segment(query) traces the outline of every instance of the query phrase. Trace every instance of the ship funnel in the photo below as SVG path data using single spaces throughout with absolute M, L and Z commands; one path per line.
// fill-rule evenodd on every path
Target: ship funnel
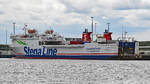
M 113 33 L 111 32 L 109 32 L 105 33 L 104 31 L 104 36 L 106 39 L 107 40 L 112 40 L 111 34 Z
M 106 39 L 107 40 L 112 40 L 111 34 L 113 33 L 108 31 L 110 30 L 109 29 L 110 23 L 106 23 L 108 24 L 108 29 L 105 29 L 104 36 Z
M 82 37 L 82 41 L 85 42 L 91 42 L 92 41 L 91 36 L 92 32 L 88 32 L 88 29 L 85 29 L 85 32 L 83 32 Z

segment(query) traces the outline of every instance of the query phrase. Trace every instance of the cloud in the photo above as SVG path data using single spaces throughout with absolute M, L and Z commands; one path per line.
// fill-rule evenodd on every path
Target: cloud
M 136 40 L 141 41 L 146 41 L 150 40 L 149 35 L 150 37 L 150 29 L 140 32 L 138 32 L 133 35 L 134 36 Z
M 48 27 L 52 25 L 59 28 L 60 29 L 68 29 L 65 31 L 71 32 L 75 32 L 72 30 L 76 27 L 80 27 L 83 26 L 89 28 L 91 23 L 91 16 L 94 16 L 94 22 L 98 23 L 98 27 L 103 30 L 106 26 L 105 23 L 109 22 L 114 23 L 111 25 L 114 25 L 112 29 L 118 29 L 113 31 L 117 32 L 119 28 L 118 27 L 120 27 L 120 25 L 124 24 L 128 26 L 128 31 L 132 29 L 143 28 L 148 28 L 149 25 L 150 27 L 150 1 L 148 0 L 0 0 L 0 24 L 9 24 L 9 28 L 10 27 L 12 26 L 12 22 L 16 22 L 18 26 L 19 27 L 23 26 L 24 23 L 30 24 L 34 24 L 39 26 L 38 29 L 43 30 L 39 27 Z M 0 30 L 3 29 L 5 28 L 0 28 Z M 44 25 L 49 25 L 47 26 L 42 26 Z M 69 28 L 71 29 L 69 31 L 68 28 Z M 80 28 L 76 28 L 79 29 L 80 32 Z M 140 31 L 143 32 L 144 30 Z
M 129 0 L 119 1 L 117 0 L 114 6 L 114 9 L 117 10 L 127 10 L 140 9 L 150 9 L 150 1 L 146 0 Z
M 74 12 L 68 12 L 67 13 L 68 9 L 65 4 L 61 2 L 58 0 L 53 1 L 51 0 L 20 0 L 22 1 L 16 0 L 14 0 L 6 4 L 9 7 L 5 8 L 6 5 L 3 5 L 8 1 L 2 1 L 0 2 L 4 4 L 2 4 L 1 9 L 7 10 L 5 15 L 4 16 L 0 16 L 0 18 L 4 18 L 3 19 L 1 23 L 4 23 L 11 20 L 12 21 L 18 22 L 21 23 L 27 23 L 25 22 L 31 23 L 35 23 L 54 24 L 61 25 L 80 24 L 84 24 L 87 22 L 82 18 L 85 17 L 85 18 L 88 17 L 79 13 L 83 11 L 77 10 Z
M 56 1 L 50 0 L 12 0 L 7 0 L 3 1 L 0 1 L 0 7 L 5 13 L 5 15 L 1 16 L 0 17 L 1 18 L 3 19 L 3 22 L 12 21 L 20 22 L 25 23 L 25 22 L 34 23 L 41 23 L 43 22 L 47 24 L 67 25 L 76 24 L 86 24 L 89 17 L 93 16 L 95 17 L 99 17 L 103 19 L 105 18 L 103 17 L 107 17 L 108 20 L 115 19 L 113 18 L 117 19 L 122 18 L 121 22 L 123 22 L 127 23 L 132 26 L 139 26 L 140 20 L 144 20 L 143 19 L 140 19 L 139 16 L 142 18 L 142 16 L 140 16 L 140 12 L 142 14 L 146 14 L 142 11 L 147 10 L 149 11 L 150 4 L 150 1 L 144 0 L 126 0 L 122 1 L 118 0 L 94 0 L 95 1 L 87 0 L 54 0 Z M 142 25 L 144 25 L 148 23 L 146 19 L 143 21 L 146 23 Z M 149 16 L 145 17 L 143 18 L 148 18 Z M 7 3 L 7 8 L 6 6 Z M 149 13 L 148 11 L 147 14 Z

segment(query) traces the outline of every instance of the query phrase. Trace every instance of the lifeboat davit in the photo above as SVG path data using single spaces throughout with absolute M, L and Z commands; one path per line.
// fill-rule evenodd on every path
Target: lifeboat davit
M 28 32 L 30 34 L 31 34 L 38 32 L 34 29 L 29 29 Z

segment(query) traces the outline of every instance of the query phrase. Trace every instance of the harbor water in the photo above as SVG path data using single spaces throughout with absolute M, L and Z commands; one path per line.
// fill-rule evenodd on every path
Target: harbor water
M 118 61 L 120 60 L 74 60 L 46 59 L 13 59 L 1 58 L 0 61 L 0 84 L 149 84 L 150 80 L 150 61 L 146 61 L 142 60 L 142 61 L 137 60 L 123 61 L 125 60 Z

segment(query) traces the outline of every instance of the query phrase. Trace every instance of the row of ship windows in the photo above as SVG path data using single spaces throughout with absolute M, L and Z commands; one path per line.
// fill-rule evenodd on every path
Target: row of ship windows
M 40 40 L 39 45 L 62 45 L 62 42 L 60 41 L 55 42 L 57 41 L 53 42 L 46 41 L 42 42 Z
M 150 42 L 139 42 L 139 46 L 150 46 Z
M 139 50 L 144 51 L 150 51 L 150 48 L 139 48 Z

